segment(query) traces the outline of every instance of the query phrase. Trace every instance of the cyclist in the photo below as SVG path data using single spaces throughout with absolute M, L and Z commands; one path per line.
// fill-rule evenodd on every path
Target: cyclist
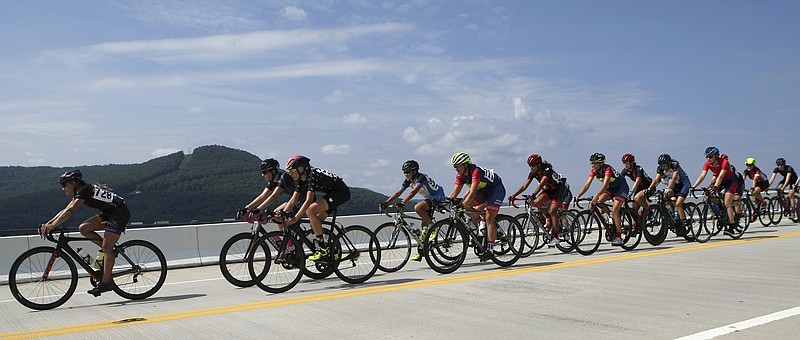
M 786 165 L 786 162 L 784 158 L 778 158 L 776 161 L 776 166 L 769 181 L 770 187 L 773 183 L 778 173 L 785 177 L 777 187 L 777 191 L 782 191 L 787 187 L 789 190 L 789 200 L 791 208 L 790 215 L 791 219 L 797 219 L 796 208 L 796 204 L 794 196 L 796 189 L 796 183 L 800 182 L 797 174 L 792 166 Z
M 495 173 L 493 169 L 487 169 L 473 164 L 469 155 L 464 152 L 456 152 L 451 159 L 451 163 L 457 173 L 453 189 L 447 197 L 452 200 L 458 196 L 465 185 L 469 187 L 468 191 L 463 197 L 462 204 L 476 210 L 486 209 L 483 222 L 486 226 L 487 250 L 479 257 L 482 263 L 494 256 L 494 243 L 496 239 L 497 228 L 495 219 L 503 202 L 505 195 L 505 189 L 500 176 Z M 473 214 L 469 214 L 473 221 L 480 218 Z
M 308 259 L 312 261 L 317 261 L 328 256 L 328 246 L 323 237 L 322 221 L 338 207 L 350 200 L 350 190 L 341 177 L 323 169 L 311 167 L 309 157 L 298 155 L 287 160 L 286 167 L 296 184 L 291 198 L 285 207 L 293 207 L 301 200 L 301 195 L 305 194 L 305 200 L 296 212 L 281 210 L 281 215 L 289 217 L 283 221 L 286 225 L 290 225 L 298 221 L 305 214 L 308 218 L 319 245 L 315 253 L 311 255 Z M 314 197 L 317 192 L 321 192 L 324 196 L 319 198 Z
M 114 193 L 107 186 L 98 184 L 88 184 L 83 180 L 80 170 L 76 169 L 65 173 L 60 176 L 59 182 L 65 194 L 73 197 L 69 204 L 45 224 L 40 225 L 39 230 L 40 235 L 45 235 L 69 219 L 77 210 L 80 206 L 85 205 L 91 208 L 98 209 L 101 213 L 87 219 L 80 224 L 79 229 L 81 234 L 102 248 L 101 253 L 98 254 L 98 262 L 102 262 L 103 275 L 101 281 L 92 289 L 87 292 L 96 297 L 112 289 L 112 273 L 115 257 L 113 249 L 130 220 L 130 212 L 122 197 Z M 96 232 L 100 230 L 105 230 L 103 238 Z
M 382 212 L 390 202 L 397 198 L 408 188 L 413 184 L 413 188 L 406 198 L 401 200 L 396 204 L 398 209 L 402 209 L 404 205 L 419 193 L 425 198 L 417 203 L 414 207 L 415 212 L 422 218 L 422 231 L 416 230 L 414 231 L 424 234 L 428 227 L 432 222 L 432 218 L 435 207 L 445 200 L 444 191 L 442 187 L 425 174 L 419 172 L 419 165 L 417 161 L 413 160 L 408 160 L 402 164 L 402 169 L 405 179 L 398 190 L 383 203 L 380 204 L 379 208 Z M 421 261 L 422 256 L 419 252 L 410 260 Z
M 639 211 L 638 206 L 642 207 L 639 215 L 643 214 L 643 210 L 649 206 L 645 195 L 645 189 L 649 188 L 653 181 L 646 173 L 642 167 L 636 163 L 634 155 L 628 153 L 623 155 L 621 159 L 624 165 L 624 169 L 620 172 L 621 176 L 630 178 L 633 182 L 633 186 L 631 188 L 631 192 L 635 199 L 634 208 Z
M 557 246 L 562 240 L 569 236 L 567 232 L 561 232 L 560 220 L 558 216 L 559 209 L 566 209 L 572 197 L 566 178 L 554 171 L 552 165 L 548 162 L 544 161 L 539 154 L 533 154 L 528 157 L 527 161 L 530 171 L 526 180 L 523 184 L 514 194 L 509 197 L 509 202 L 514 206 L 516 197 L 527 189 L 534 178 L 539 184 L 531 195 L 533 199 L 532 205 L 542 209 L 550 200 L 550 204 L 546 215 L 546 223 L 553 226 L 553 238 L 547 245 L 551 247 Z
M 724 191 L 724 203 L 726 207 L 729 223 L 739 229 L 740 227 L 735 219 L 734 207 L 733 203 L 739 187 L 739 182 L 731 168 L 727 155 L 721 155 L 718 148 L 711 146 L 706 149 L 704 153 L 707 159 L 700 175 L 697 179 L 692 187 L 697 187 L 705 178 L 709 170 L 714 174 L 709 184 L 709 189 L 715 192 L 720 192 Z M 726 234 L 733 234 L 729 226 L 724 226 Z
M 592 168 L 587 181 L 575 199 L 577 201 L 589 188 L 594 177 L 603 183 L 597 194 L 593 197 L 592 202 L 593 205 L 604 202 L 610 199 L 614 200 L 612 207 L 613 223 L 616 229 L 615 237 L 612 240 L 612 246 L 618 246 L 622 245 L 623 241 L 621 237 L 622 231 L 620 214 L 621 208 L 628 196 L 629 188 L 626 181 L 621 176 L 612 166 L 605 164 L 607 158 L 601 153 L 595 153 L 590 156 L 590 160 Z M 604 207 L 605 213 L 609 212 Z
M 656 170 L 656 175 L 650 186 L 647 190 L 647 193 L 651 192 L 657 185 L 660 180 L 668 186 L 664 193 L 665 198 L 669 203 L 674 196 L 675 198 L 674 206 L 678 209 L 678 219 L 676 222 L 676 233 L 680 236 L 684 236 L 687 230 L 685 229 L 687 222 L 683 204 L 689 193 L 690 187 L 690 180 L 678 161 L 671 158 L 669 154 L 664 153 L 659 156 L 657 160 L 658 166 Z
M 289 174 L 279 171 L 279 162 L 273 158 L 269 158 L 262 161 L 259 167 L 263 178 L 267 182 L 265 187 L 261 193 L 248 204 L 237 212 L 237 219 L 241 218 L 248 214 L 253 217 L 258 217 L 261 211 L 275 201 L 280 194 L 285 191 L 293 192 L 294 182 Z M 290 184 L 292 190 L 286 190 Z M 278 195 L 272 195 L 277 191 Z M 288 178 L 289 182 L 285 182 Z
M 761 194 L 761 192 L 768 189 L 769 185 L 769 181 L 760 169 L 756 165 L 755 158 L 750 157 L 745 160 L 746 169 L 743 173 L 744 178 L 750 178 L 753 182 L 751 187 L 751 191 L 756 200 L 756 210 L 760 213 L 762 209 L 766 209 L 765 201 Z

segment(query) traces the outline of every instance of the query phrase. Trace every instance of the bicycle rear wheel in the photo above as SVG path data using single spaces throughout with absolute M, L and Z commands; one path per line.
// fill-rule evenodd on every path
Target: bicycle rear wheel
M 230 283 L 238 287 L 249 287 L 255 285 L 255 282 L 250 275 L 248 268 L 248 261 L 247 256 L 250 247 L 255 245 L 254 233 L 244 232 L 233 236 L 225 242 L 220 252 L 219 259 L 219 268 L 224 278 Z
M 591 255 L 598 249 L 601 241 L 604 237 L 604 228 L 598 217 L 593 214 L 591 210 L 580 211 L 574 220 L 572 227 L 572 240 L 576 251 L 583 255 Z
M 307 259 L 310 256 L 316 252 L 316 237 L 311 228 L 308 228 L 303 236 L 299 235 L 293 234 L 294 237 L 305 237 L 308 242 L 302 242 L 303 250 L 306 260 L 305 261 L 304 275 L 312 279 L 320 280 L 328 277 L 334 273 L 334 267 L 327 261 L 312 261 Z M 332 240 L 330 228 L 323 226 L 323 239 L 326 240 L 327 244 L 331 244 Z
M 494 255 L 491 261 L 500 266 L 510 266 L 517 262 L 521 256 L 521 252 L 523 247 L 524 239 L 521 225 L 513 217 L 502 214 L 498 214 L 495 219 L 497 227 L 497 234 L 493 249 Z
M 260 237 L 248 256 L 249 260 L 248 268 L 257 286 L 268 293 L 281 293 L 289 290 L 297 284 L 304 273 L 305 255 L 299 242 L 290 234 L 280 231 L 272 231 Z M 256 269 L 264 271 L 258 276 Z
M 156 293 L 164 284 L 167 274 L 167 264 L 165 256 L 157 246 L 145 240 L 131 240 L 121 244 L 114 249 L 118 252 L 114 261 L 114 268 L 112 272 L 114 292 L 126 299 L 137 300 L 149 297 Z
M 686 234 L 683 236 L 685 240 L 690 242 L 695 241 L 695 234 L 700 227 L 699 219 L 699 211 L 698 206 L 694 203 L 688 202 L 690 203 L 684 202 L 683 206 L 686 219 Z
M 437 222 L 431 226 L 422 238 L 429 241 L 425 244 L 425 254 L 426 261 L 431 268 L 438 273 L 445 274 L 451 273 L 458 269 L 463 263 L 465 259 L 467 251 L 469 238 L 466 229 L 449 219 L 445 219 Z
M 379 243 L 377 237 L 366 227 L 359 225 L 354 225 L 345 228 L 343 234 L 336 235 L 334 242 L 334 248 L 338 248 L 339 254 L 334 253 L 334 261 L 337 255 L 339 256 L 338 263 L 334 270 L 338 277 L 344 281 L 352 284 L 365 282 L 373 276 L 377 270 L 381 259 L 381 252 Z
M 771 224 L 777 225 L 781 222 L 783 215 L 783 208 L 781 207 L 781 203 L 778 199 L 774 198 L 770 198 L 769 201 L 768 212 L 769 210 Z
M 387 222 L 382 224 L 374 231 L 380 245 L 381 259 L 377 268 L 384 272 L 396 272 L 405 266 L 410 258 L 412 245 L 411 239 L 406 229 L 395 225 L 395 222 Z
M 639 244 L 642 237 L 642 233 L 639 228 L 638 223 L 633 217 L 630 211 L 625 210 L 621 212 L 621 219 L 623 235 L 623 243 L 621 247 L 626 250 L 632 250 L 636 248 Z
M 573 251 L 575 247 L 574 246 L 571 239 L 571 229 L 572 223 L 576 216 L 576 212 L 569 210 L 559 212 L 559 226 L 561 229 L 559 233 L 560 238 L 562 234 L 566 234 L 566 240 L 560 243 L 556 246 L 561 252 L 565 253 L 569 253 Z
M 715 234 L 718 227 L 717 225 L 719 219 L 717 215 L 713 210 L 710 205 L 706 204 L 702 204 L 702 208 L 699 204 L 697 207 L 703 209 L 699 211 L 699 215 L 700 219 L 699 228 L 695 232 L 695 240 L 701 243 L 705 243 Z
M 75 292 L 78 281 L 78 274 L 76 265 L 71 258 L 61 251 L 57 256 L 55 247 L 43 246 L 27 250 L 14 261 L 10 269 L 8 280 L 9 287 L 15 299 L 23 305 L 31 309 L 44 310 L 55 308 L 65 303 Z

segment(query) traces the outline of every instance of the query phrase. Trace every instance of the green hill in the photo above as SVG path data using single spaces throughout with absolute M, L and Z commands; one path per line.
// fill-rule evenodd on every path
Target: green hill
M 141 164 L 89 166 L 79 166 L 87 182 L 107 184 L 125 199 L 132 212 L 132 220 L 147 226 L 166 221 L 171 224 L 220 221 L 232 217 L 236 211 L 255 197 L 263 190 L 264 182 L 256 170 L 261 159 L 247 152 L 216 145 L 199 147 L 188 155 L 181 152 L 153 159 Z M 57 181 L 59 175 L 73 168 L 35 167 L 14 167 L 0 167 L 0 189 L 4 194 L 0 201 L 0 236 L 35 233 L 35 228 L 50 218 L 67 204 L 69 199 L 59 188 Z M 377 205 L 385 200 L 387 196 L 362 188 L 351 188 L 352 199 L 338 210 L 341 215 L 373 213 Z M 72 228 L 95 213 L 95 209 L 83 208 L 66 224 Z

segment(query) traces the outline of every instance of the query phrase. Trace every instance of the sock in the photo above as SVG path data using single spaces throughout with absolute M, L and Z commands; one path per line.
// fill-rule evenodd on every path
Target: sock
M 494 243 L 487 243 L 487 252 L 493 252 L 493 249 Z
M 322 235 L 316 237 L 317 243 L 318 243 L 320 248 L 327 248 L 327 244 L 326 246 L 324 239 Z

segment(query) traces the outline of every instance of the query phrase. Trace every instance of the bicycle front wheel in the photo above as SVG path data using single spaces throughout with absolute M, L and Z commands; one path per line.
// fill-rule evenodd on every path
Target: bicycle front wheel
M 668 229 L 664 224 L 662 216 L 662 210 L 660 206 L 654 205 L 650 205 L 645 211 L 641 220 L 641 231 L 647 242 L 656 247 L 665 241 L 667 235 Z
M 707 242 L 715 233 L 718 226 L 717 226 L 719 218 L 715 213 L 709 204 L 702 204 L 702 208 L 700 205 L 697 206 L 703 210 L 699 210 L 699 228 L 695 232 L 695 238 L 698 242 L 703 243 Z
M 336 236 L 334 246 L 340 253 L 333 253 L 334 259 L 339 256 L 338 264 L 334 270 L 338 277 L 344 281 L 353 284 L 365 282 L 373 276 L 377 270 L 381 259 L 381 250 L 376 236 L 368 228 L 358 225 L 353 225 L 344 229 L 344 233 Z
M 491 261 L 500 266 L 511 266 L 519 260 L 524 244 L 522 229 L 521 225 L 513 217 L 506 215 L 498 214 L 495 219 L 497 228 L 496 235 L 496 239 L 494 245 L 494 255 Z
M 78 281 L 78 274 L 76 264 L 63 252 L 57 254 L 54 247 L 44 246 L 30 249 L 18 257 L 11 266 L 9 276 L 9 287 L 15 299 L 23 305 L 31 309 L 44 310 L 55 308 L 66 302 L 75 292 Z
M 384 272 L 396 272 L 405 266 L 410 258 L 412 243 L 409 235 L 405 228 L 398 226 L 393 222 L 385 222 L 376 229 L 375 234 L 380 245 L 381 259 L 377 268 Z
M 585 210 L 577 214 L 573 222 L 571 229 L 572 235 L 572 242 L 577 252 L 583 255 L 591 255 L 598 249 L 601 241 L 604 237 L 604 229 L 603 225 L 597 216 L 593 215 L 591 210 Z
M 239 287 L 250 287 L 256 284 L 252 277 L 251 277 L 247 266 L 248 262 L 247 254 L 249 253 L 250 247 L 255 245 L 253 233 L 244 232 L 235 235 L 226 241 L 220 252 L 219 259 L 219 268 L 224 278 L 233 285 Z
M 539 237 L 540 229 L 538 220 L 534 219 L 530 219 L 528 213 L 522 213 L 515 216 L 516 219 L 522 227 L 523 241 L 523 248 L 521 254 L 522 257 L 528 257 L 536 250 L 540 248 L 539 245 L 540 240 Z
M 774 198 L 769 198 L 769 209 L 768 209 L 770 216 L 770 220 L 773 225 L 778 225 L 781 221 L 783 217 L 783 208 L 781 207 L 781 203 L 778 199 Z
M 255 280 L 256 285 L 263 290 L 270 293 L 281 293 L 290 290 L 301 280 L 304 271 L 305 257 L 300 243 L 293 236 L 280 231 L 272 231 L 260 237 L 248 256 L 249 260 L 248 267 L 251 275 Z M 258 270 L 264 270 L 262 275 L 256 274 Z
M 164 284 L 167 274 L 167 264 L 165 256 L 157 246 L 145 240 L 130 240 L 119 245 L 115 250 L 119 250 L 114 263 L 114 268 L 112 272 L 114 292 L 126 299 L 137 300 L 149 297 L 156 293 Z
M 632 211 L 625 211 L 621 212 L 622 229 L 624 233 L 623 239 L 623 243 L 621 247 L 626 250 L 632 250 L 636 248 L 639 244 L 642 237 L 642 233 L 638 226 L 638 222 L 633 216 Z
M 450 219 L 445 219 L 435 223 L 431 226 L 423 237 L 424 240 L 428 240 L 425 245 L 425 250 L 424 250 L 426 261 L 431 268 L 438 273 L 445 274 L 451 273 L 458 269 L 463 263 L 466 257 L 469 237 L 467 233 L 466 229 L 455 223 Z

